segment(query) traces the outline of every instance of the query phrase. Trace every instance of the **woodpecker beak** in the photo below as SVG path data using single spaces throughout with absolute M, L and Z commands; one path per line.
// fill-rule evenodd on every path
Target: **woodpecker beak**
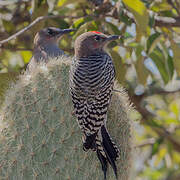
M 63 29 L 62 31 L 61 29 L 61 34 L 64 34 L 72 32 L 76 30 L 77 29 Z
M 63 35 L 69 33 L 73 31 L 75 31 L 75 29 L 58 29 L 56 36 L 58 39 Z
M 113 36 L 108 36 L 106 40 L 106 41 L 110 42 L 108 41 L 113 41 L 119 39 L 121 37 L 117 35 L 111 35 Z

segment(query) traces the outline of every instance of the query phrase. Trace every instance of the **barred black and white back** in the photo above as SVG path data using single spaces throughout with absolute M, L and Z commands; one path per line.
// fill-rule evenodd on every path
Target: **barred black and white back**
M 102 165 L 102 168 L 104 172 L 104 176 L 106 179 L 107 163 L 109 162 L 113 168 L 117 177 L 117 170 L 115 162 L 117 159 L 119 152 L 117 147 L 110 137 L 106 128 L 107 112 L 108 108 L 111 98 L 115 77 L 115 70 L 110 56 L 106 52 L 98 55 L 92 55 L 87 58 L 74 58 L 71 68 L 70 77 L 70 91 L 74 108 L 75 115 L 77 116 L 79 126 L 85 135 L 83 145 L 84 150 L 92 149 L 97 152 L 97 155 Z

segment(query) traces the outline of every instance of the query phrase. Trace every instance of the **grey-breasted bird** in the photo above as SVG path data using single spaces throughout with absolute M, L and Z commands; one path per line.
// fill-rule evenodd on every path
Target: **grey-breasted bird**
M 35 35 L 34 42 L 34 47 L 33 56 L 30 61 L 28 65 L 28 69 L 30 70 L 36 67 L 38 63 L 43 62 L 47 62 L 50 56 L 51 57 L 56 57 L 60 56 L 65 55 L 63 51 L 63 50 L 60 49 L 58 45 L 59 41 L 64 34 L 74 31 L 74 29 L 61 29 L 53 27 L 48 27 L 41 30 Z
M 102 33 L 94 31 L 90 31 L 82 34 L 76 39 L 75 44 L 75 56 L 71 67 L 70 76 L 70 91 L 74 108 L 74 112 L 77 117 L 79 125 L 84 134 L 83 147 L 84 151 L 91 149 L 96 152 L 99 160 L 100 160 L 104 174 L 104 179 L 106 179 L 106 175 L 108 163 L 111 165 L 117 178 L 117 169 L 115 161 L 116 161 L 119 155 L 119 151 L 117 147 L 111 138 L 106 128 L 107 114 L 108 107 L 110 102 L 115 78 L 115 71 L 111 57 L 105 52 L 104 47 L 110 42 L 119 38 L 120 37 L 116 35 L 108 36 Z

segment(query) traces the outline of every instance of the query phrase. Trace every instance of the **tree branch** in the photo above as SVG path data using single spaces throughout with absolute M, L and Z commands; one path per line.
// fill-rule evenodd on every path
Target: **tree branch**
M 174 94 L 180 92 L 180 89 L 179 89 L 172 91 L 165 91 L 164 89 L 154 88 L 154 89 L 151 87 L 149 87 L 149 90 L 144 93 L 143 96 L 144 97 L 146 97 L 154 95 L 165 95 Z
M 65 16 L 55 15 L 52 15 L 48 16 L 41 16 L 37 18 L 27 26 L 16 33 L 12 35 L 6 39 L 0 41 L 0 46 L 2 46 L 2 44 L 6 43 L 11 40 L 17 37 L 23 33 L 28 30 L 33 26 L 39 22 L 46 19 L 55 18 L 62 18 L 62 19 L 66 18 L 77 19 L 83 17 L 93 17 L 91 16 L 97 17 L 94 15 L 78 16 Z M 160 26 L 173 27 L 180 27 L 180 17 L 173 18 L 165 17 L 156 17 L 155 20 L 155 26 L 159 26 L 162 27 Z M 119 20 L 119 17 L 114 15 L 107 14 L 104 16 L 114 17 L 116 19 L 118 18 Z M 135 22 L 134 18 L 132 16 L 130 17 L 128 16 L 131 20 Z M 126 15 L 128 15 L 127 12 Z
M 33 50 L 29 48 L 25 48 L 11 47 L 6 47 L 2 45 L 3 46 L 0 46 L 1 49 L 5 49 L 13 51 L 33 51 Z
M 141 106 L 141 104 L 143 96 L 132 95 L 129 93 L 130 98 L 133 103 L 135 106 L 137 110 L 142 116 L 142 122 L 145 124 L 150 125 L 148 126 L 152 127 L 153 119 L 156 116 L 150 112 L 144 107 Z M 174 147 L 176 151 L 180 152 L 180 142 L 176 139 L 174 138 L 172 134 L 171 134 L 163 127 L 153 126 L 153 128 L 152 128 L 160 137 L 164 137 L 165 138 L 169 141 L 171 142 L 171 143 Z
M 150 112 L 144 107 L 141 106 L 141 103 L 143 99 L 145 96 L 144 94 L 140 95 L 132 95 L 129 91 L 128 94 L 132 103 L 134 104 L 137 111 L 141 114 L 142 118 L 141 122 L 150 126 L 150 127 L 154 127 L 152 129 L 161 137 L 163 137 L 170 141 L 172 145 L 173 145 L 176 150 L 176 151 L 180 152 L 180 141 L 179 141 L 173 137 L 173 135 L 167 131 L 164 127 L 156 125 L 157 126 L 152 126 L 153 122 L 153 118 L 156 117 L 155 115 Z M 173 93 L 180 91 L 180 90 L 176 90 L 178 91 L 171 92 L 161 91 L 162 94 L 166 94 Z M 119 92 L 118 90 L 114 89 L 113 91 Z
M 169 17 L 163 17 L 157 16 L 155 19 L 155 25 L 154 23 L 155 26 L 164 27 L 180 27 L 180 17 L 171 18 Z
M 52 15 L 50 16 L 41 16 L 37 18 L 27 26 L 11 36 L 6 39 L 5 39 L 1 41 L 0 42 L 0 46 L 5 43 L 6 43 L 11 40 L 15 38 L 31 28 L 33 26 L 39 22 L 46 19 L 55 18 L 63 18 L 61 19 L 68 18 L 75 19 L 83 17 L 95 16 L 94 15 L 78 16 L 62 16 L 56 15 Z
M 180 27 L 180 16 L 178 17 L 172 17 L 174 18 L 169 17 L 155 16 L 155 19 L 154 26 L 163 27 Z M 110 14 L 107 14 L 107 16 L 112 17 L 116 19 L 120 20 L 119 17 L 119 4 L 117 3 L 113 10 L 114 11 Z M 130 20 L 135 23 L 136 23 L 136 22 L 132 13 L 131 13 L 125 9 L 122 10 L 121 8 L 121 12 L 122 11 L 124 15 L 126 15 L 129 19 Z M 177 7 L 176 10 L 178 10 Z
M 150 138 L 148 139 L 141 144 L 140 145 L 136 145 L 135 148 L 142 148 L 147 146 L 152 145 L 155 143 L 155 138 Z

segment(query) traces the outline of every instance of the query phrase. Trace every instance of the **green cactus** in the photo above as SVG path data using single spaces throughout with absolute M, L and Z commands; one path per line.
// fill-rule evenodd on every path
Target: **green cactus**
M 4 179 L 11 180 L 98 180 L 103 180 L 103 174 L 100 163 L 96 157 L 96 153 L 91 151 L 85 152 L 82 149 L 81 131 L 73 114 L 73 110 L 68 88 L 69 80 L 69 73 L 70 61 L 66 58 L 60 58 L 57 60 L 52 59 L 47 65 L 40 65 L 32 72 L 25 72 L 13 86 L 8 90 L 2 110 L 0 113 L 0 150 L 1 154 L 0 159 L 0 180 Z M 120 158 L 117 163 L 118 165 L 119 180 L 129 180 L 131 160 L 131 123 L 128 115 L 130 107 L 128 99 L 122 88 L 116 87 L 121 92 L 113 92 L 112 99 L 108 114 L 108 122 L 107 127 L 114 140 L 119 145 L 120 153 Z M 111 180 L 115 179 L 112 169 L 109 167 L 107 180 Z

